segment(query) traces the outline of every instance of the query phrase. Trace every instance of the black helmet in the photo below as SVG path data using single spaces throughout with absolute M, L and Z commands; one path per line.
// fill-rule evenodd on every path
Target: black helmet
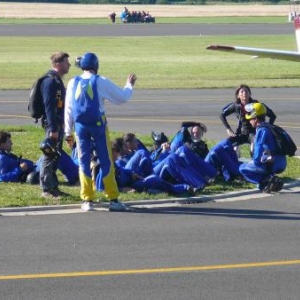
M 164 133 L 165 132 L 158 132 L 152 131 L 151 135 L 154 142 L 154 144 L 159 145 L 164 144 L 162 143 L 168 142 L 168 138 L 167 137 Z
M 39 172 L 37 171 L 33 171 L 29 173 L 26 178 L 26 182 L 33 185 L 38 184 L 39 184 Z
M 56 144 L 55 141 L 50 138 L 47 138 L 43 140 L 40 145 L 40 150 L 45 154 L 43 155 L 50 156 L 56 154 L 57 154 L 56 148 Z

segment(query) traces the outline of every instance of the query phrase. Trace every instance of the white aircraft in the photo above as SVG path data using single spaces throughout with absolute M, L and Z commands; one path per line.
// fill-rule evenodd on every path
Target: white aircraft
M 285 51 L 273 49 L 255 48 L 235 46 L 215 45 L 210 45 L 205 49 L 212 50 L 223 51 L 228 52 L 232 52 L 242 54 L 251 55 L 257 58 L 261 57 L 264 58 L 269 58 L 282 60 L 286 60 L 300 62 L 300 17 L 295 17 L 294 22 L 295 32 L 298 52 L 294 51 Z

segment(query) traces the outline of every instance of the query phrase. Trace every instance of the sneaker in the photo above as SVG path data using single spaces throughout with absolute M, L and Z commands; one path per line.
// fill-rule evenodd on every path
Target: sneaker
M 258 182 L 257 187 L 261 192 L 265 192 L 266 189 L 271 179 L 272 178 L 269 178 L 265 179 L 259 183 Z
M 113 211 L 118 212 L 126 211 L 127 209 L 127 207 L 122 203 L 118 200 L 111 200 L 109 206 L 109 211 Z
M 279 178 L 275 176 L 271 177 L 268 183 L 264 189 L 264 191 L 265 193 L 278 192 L 281 190 L 284 184 L 282 180 Z
M 70 196 L 70 194 L 64 192 L 57 188 L 51 191 L 51 192 L 54 196 L 55 194 L 57 198 L 57 196 L 62 196 L 62 197 L 66 196 Z
M 282 189 L 284 184 L 282 180 L 279 178 L 275 176 L 271 184 L 270 188 L 272 192 L 278 192 Z
M 192 187 L 194 186 L 189 186 L 187 192 L 188 190 L 188 194 L 191 196 L 195 196 L 200 189 L 198 188 Z
M 93 211 L 93 202 L 91 201 L 84 201 L 82 205 L 81 204 L 81 209 L 86 212 L 91 211 Z
M 56 200 L 60 199 L 60 197 L 55 191 L 43 191 L 41 195 L 43 198 L 48 199 L 58 199 Z

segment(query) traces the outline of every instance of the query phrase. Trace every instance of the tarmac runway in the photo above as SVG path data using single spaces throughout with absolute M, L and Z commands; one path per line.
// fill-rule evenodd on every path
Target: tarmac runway
M 41 24 L 37 25 L 31 25 L 27 24 L 23 25 L 0 25 L 0 36 L 66 36 L 70 37 L 77 36 L 161 36 L 172 36 L 225 35 L 258 35 L 293 34 L 293 23 L 279 24 L 251 24 L 156 24 L 105 24 L 93 25 L 52 25 L 45 25 Z
M 110 130 L 120 132 L 132 132 L 142 134 L 150 134 L 152 130 L 163 131 L 169 136 L 175 133 L 179 130 L 181 122 L 186 121 L 199 121 L 204 123 L 209 127 L 205 139 L 218 141 L 226 137 L 226 132 L 219 118 L 222 108 L 228 103 L 233 101 L 234 93 L 234 89 L 204 89 L 182 90 L 137 90 L 134 91 L 133 99 L 124 105 L 118 106 L 111 104 L 107 102 L 106 109 L 106 113 Z M 298 111 L 299 113 L 299 88 L 253 88 L 252 91 L 254 98 L 258 99 L 270 107 L 278 115 L 276 123 L 286 128 L 292 136 L 299 148 L 300 142 L 300 125 Z M 16 90 L 14 91 L 0 91 L 0 123 L 4 124 L 19 125 L 35 124 L 28 114 L 27 109 L 29 90 Z M 235 115 L 231 115 L 228 119 L 231 125 L 235 128 L 237 121 Z

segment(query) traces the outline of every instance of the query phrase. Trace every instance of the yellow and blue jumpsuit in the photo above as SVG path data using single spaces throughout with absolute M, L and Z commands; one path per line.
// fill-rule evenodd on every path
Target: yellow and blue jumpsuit
M 89 71 L 84 71 L 81 76 L 77 76 L 70 80 L 67 87 L 65 107 L 65 132 L 66 136 L 71 136 L 74 129 L 75 133 L 78 154 L 79 166 L 79 175 L 81 187 L 80 196 L 83 201 L 92 201 L 95 196 L 95 185 L 93 181 L 90 168 L 92 146 L 93 147 L 100 162 L 100 167 L 103 175 L 104 191 L 108 200 L 113 200 L 118 198 L 119 193 L 115 178 L 115 174 L 114 165 L 112 159 L 111 146 L 105 114 L 105 99 L 117 105 L 127 102 L 132 96 L 133 87 L 128 79 L 123 89 L 119 87 L 110 80 L 100 75 L 95 75 Z M 90 100 L 91 108 L 88 108 L 85 101 L 85 105 L 81 100 L 82 91 Z

